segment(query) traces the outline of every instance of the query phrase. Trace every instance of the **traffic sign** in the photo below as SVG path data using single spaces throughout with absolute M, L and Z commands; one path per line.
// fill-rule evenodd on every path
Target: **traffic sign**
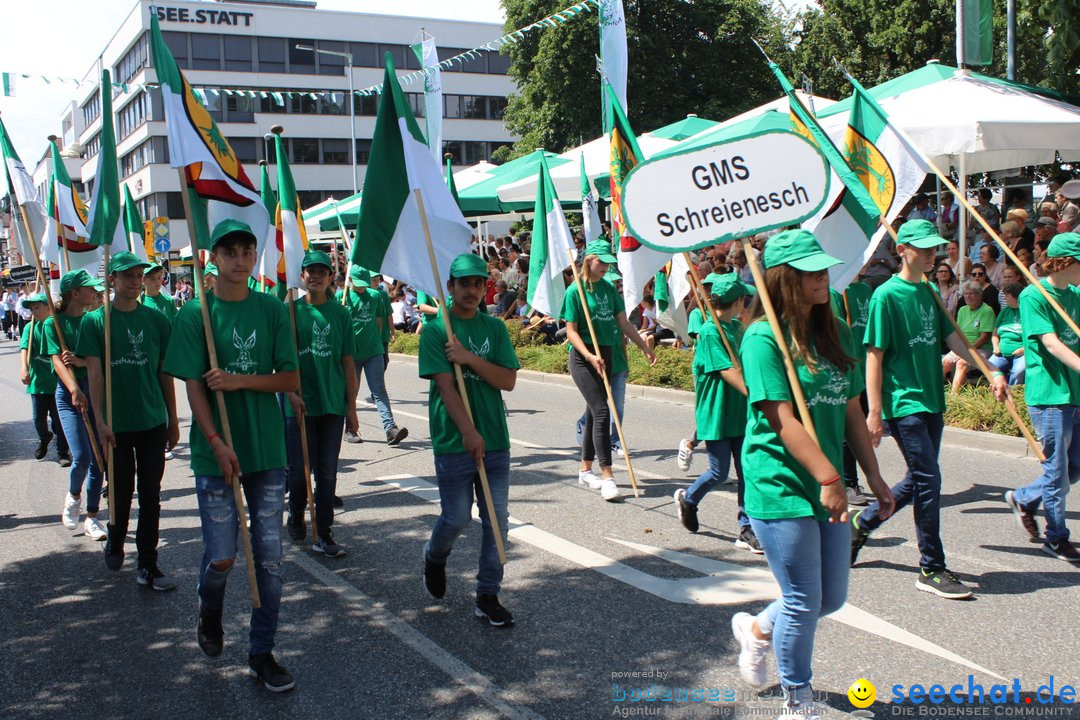
M 167 254 L 170 250 L 171 244 L 167 235 L 163 237 L 159 237 L 154 239 L 154 248 L 157 253 L 163 255 Z

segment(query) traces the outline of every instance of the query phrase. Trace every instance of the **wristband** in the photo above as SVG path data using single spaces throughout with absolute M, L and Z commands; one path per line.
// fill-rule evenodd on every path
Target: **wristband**
M 222 437 L 217 433 L 213 433 L 207 437 L 207 440 L 208 444 L 212 444 L 213 439 L 217 438 L 219 439 Z
M 1004 376 L 1004 373 L 1001 371 L 997 371 L 993 372 L 991 377 L 994 378 L 1001 376 Z
M 839 475 L 838 475 L 825 482 L 819 484 L 823 487 L 825 487 L 835 483 L 841 479 Z

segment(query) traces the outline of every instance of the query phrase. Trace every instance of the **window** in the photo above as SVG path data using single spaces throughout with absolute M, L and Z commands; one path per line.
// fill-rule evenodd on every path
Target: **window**
M 464 51 L 459 48 L 449 48 L 437 47 L 439 61 L 443 61 L 460 54 Z M 442 71 L 445 72 L 461 72 L 461 65 L 454 61 L 449 67 L 443 66 Z
M 349 141 L 341 139 L 323 139 L 322 144 L 322 164 L 349 164 Z
M 201 33 L 191 33 L 191 45 L 192 68 L 206 70 L 221 70 L 221 36 Z
M 314 138 L 292 138 L 291 141 L 293 162 L 299 164 L 319 164 L 319 140 Z
M 117 113 L 117 125 L 116 129 L 118 141 L 124 139 L 150 119 L 149 112 L 149 95 L 143 90 Z
M 487 53 L 480 53 L 478 57 L 468 57 L 462 58 L 461 65 L 461 71 L 469 73 L 487 73 Z
M 152 162 L 152 144 L 150 140 L 147 140 L 132 151 L 120 157 L 120 177 L 125 178 Z
M 254 164 L 258 162 L 256 138 L 246 137 L 235 137 L 230 140 L 230 144 L 240 162 L 243 163 Z
M 385 55 L 388 51 L 391 55 L 395 68 L 406 68 L 406 51 L 409 49 L 402 45 L 380 44 L 377 59 L 377 66 L 384 65 Z
M 461 108 L 462 112 L 461 117 L 472 119 L 487 119 L 487 98 L 483 96 L 466 96 L 461 96 Z
M 368 139 L 356 139 L 356 151 L 357 163 L 361 165 L 367 165 L 370 154 L 372 141 Z
M 148 34 L 144 33 L 135 44 L 123 57 L 114 70 L 114 80 L 118 83 L 128 83 L 141 69 L 147 65 L 149 47 Z
M 189 59 L 188 42 L 188 33 L 164 31 L 162 34 L 165 42 L 177 63 L 181 69 L 188 69 L 191 67 Z
M 336 92 L 321 94 L 319 101 L 318 108 L 319 114 L 328 115 L 342 115 L 346 114 L 346 103 L 345 99 L 346 93 Z
M 323 200 L 324 191 L 314 190 L 316 191 L 297 191 L 297 198 L 301 208 L 309 208 L 317 204 Z
M 265 113 L 286 113 L 286 106 L 283 104 L 279 105 L 277 100 L 272 96 L 268 95 L 266 98 L 260 97 L 255 100 L 256 112 Z
M 286 40 L 282 38 L 267 38 L 259 37 L 258 42 L 258 71 L 266 73 L 286 73 Z
M 463 156 L 462 141 L 443 141 L 443 153 L 452 155 L 453 164 L 463 164 L 462 154 Z
M 310 39 L 288 39 L 289 72 L 296 74 L 315 74 L 316 70 L 316 65 L 315 53 L 309 50 L 298 50 L 295 46 L 300 45 L 315 47 L 315 41 Z
M 353 55 L 353 62 L 354 66 L 363 67 L 379 67 L 381 64 L 377 45 L 373 43 L 353 42 L 351 45 L 351 51 Z
M 420 93 L 406 93 L 407 100 L 408 100 L 415 117 L 419 118 L 425 116 L 425 109 L 424 94 Z
M 508 75 L 511 63 L 510 56 L 492 51 L 487 57 L 488 65 L 488 74 Z
M 462 117 L 461 106 L 461 95 L 444 94 L 444 118 L 449 119 Z
M 84 119 L 84 123 L 87 127 L 94 122 L 101 114 L 100 96 L 96 91 L 93 95 L 82 108 Z
M 254 122 L 255 101 L 252 97 L 234 95 L 225 97 L 225 122 Z
M 358 116 L 377 116 L 378 97 L 374 95 L 366 95 L 364 96 L 356 96 L 354 101 L 355 103 L 355 114 Z
M 249 36 L 222 35 L 224 46 L 225 70 L 249 72 L 252 70 L 252 40 Z
M 318 74 L 323 75 L 345 76 L 346 59 L 336 55 L 331 55 L 318 53 Z M 346 42 L 320 40 L 317 47 L 322 50 L 330 50 L 344 53 Z
M 205 92 L 205 106 L 208 112 L 215 121 L 219 122 L 223 122 L 222 103 L 223 98 L 220 91 L 208 89 Z
M 288 100 L 290 113 L 309 114 L 318 114 L 318 100 L 312 97 L 306 92 L 301 94 L 295 94 Z
M 96 156 L 100 149 L 100 135 L 96 135 L 85 143 L 84 158 L 90 159 Z
M 184 219 L 186 215 L 184 210 L 183 199 L 180 192 L 165 192 L 166 199 L 165 204 L 166 216 L 171 219 Z M 159 204 L 159 210 L 161 209 Z
M 493 96 L 488 98 L 488 103 L 489 111 L 488 118 L 495 120 L 503 120 L 507 106 L 507 99 L 504 97 L 497 97 Z

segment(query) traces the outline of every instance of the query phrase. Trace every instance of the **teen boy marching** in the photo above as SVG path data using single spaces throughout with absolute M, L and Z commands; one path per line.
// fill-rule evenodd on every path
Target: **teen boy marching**
M 909 468 L 904 478 L 892 488 L 896 510 L 913 503 L 917 538 L 921 556 L 916 588 L 949 599 L 967 599 L 973 591 L 947 568 L 940 532 L 941 474 L 938 460 L 944 423 L 944 386 L 941 373 L 940 349 L 943 338 L 950 349 L 970 361 L 966 346 L 932 296 L 934 290 L 923 278 L 934 266 L 938 247 L 948 242 L 937 235 L 935 226 L 928 220 L 909 220 L 901 226 L 896 244 L 903 261 L 900 271 L 876 289 L 871 300 L 864 340 L 866 345 L 866 389 L 869 410 L 867 424 L 874 446 L 879 445 L 886 422 Z M 852 518 L 851 565 L 872 531 L 883 523 L 880 503 L 875 502 Z M 993 380 L 993 392 L 1000 401 L 1005 396 L 1007 384 L 1000 373 Z
M 170 334 L 169 323 L 161 313 L 139 303 L 144 269 L 149 265 L 130 252 L 118 252 L 109 261 L 109 280 L 114 292 L 110 315 L 111 367 L 111 385 L 106 387 L 104 367 L 106 343 L 104 307 L 93 311 L 82 320 L 76 354 L 87 362 L 91 403 L 96 409 L 97 433 L 102 442 L 103 452 L 111 445 L 114 449 L 110 477 L 113 484 L 116 507 L 110 509 L 112 516 L 105 545 L 105 565 L 113 571 L 121 569 L 132 500 L 137 484 L 139 509 L 136 543 L 138 551 L 138 567 L 136 576 L 137 584 L 159 590 L 173 590 L 177 583 L 161 571 L 157 563 L 157 547 L 159 538 L 160 490 L 164 469 L 164 451 L 175 446 L 179 437 L 173 380 L 161 370 Z M 106 423 L 108 405 L 112 407 L 112 425 Z
M 286 307 L 274 297 L 249 290 L 247 280 L 257 260 L 257 241 L 249 226 L 233 219 L 215 225 L 211 235 L 211 259 L 218 271 L 215 287 L 183 307 L 176 318 L 164 371 L 184 380 L 194 420 L 190 436 L 192 464 L 201 519 L 203 549 L 198 585 L 200 603 L 197 637 L 201 649 L 210 657 L 217 657 L 223 649 L 222 609 L 227 577 L 236 560 L 239 522 L 231 484 L 241 481 L 249 511 L 250 533 L 261 607 L 252 611 L 250 629 L 249 673 L 275 693 L 294 688 L 293 678 L 273 657 L 283 580 L 281 539 L 286 460 L 283 419 L 275 394 L 295 391 L 298 381 L 297 360 Z M 202 319 L 201 303 L 207 301 L 219 367 L 211 369 Z M 222 439 L 223 428 L 212 392 L 223 392 L 234 446 L 230 449 Z
M 32 321 L 24 326 L 20 341 L 20 378 L 31 398 L 34 425 L 40 441 L 34 453 L 35 459 L 40 460 L 46 456 L 51 439 L 56 436 L 58 460 L 62 467 L 70 467 L 71 459 L 66 438 L 58 414 L 55 397 L 57 382 L 47 348 L 44 323 L 50 315 L 46 296 L 42 293 L 37 293 L 20 301 L 23 307 L 29 309 L 32 314 Z M 52 432 L 48 432 L 50 420 Z
M 328 295 L 332 269 L 332 260 L 324 251 L 309 251 L 302 262 L 301 280 L 307 291 L 307 296 L 294 302 L 301 392 L 289 392 L 286 416 L 288 451 L 289 516 L 287 526 L 291 539 L 298 543 L 306 537 L 305 513 L 307 493 L 298 415 L 304 415 L 310 464 L 314 477 L 314 499 L 317 527 L 312 534 L 312 549 L 329 557 L 345 556 L 345 550 L 335 542 L 332 531 L 337 472 L 343 429 L 356 434 L 358 421 L 354 402 L 357 382 L 353 361 L 353 331 L 348 311 Z
M 423 550 L 425 587 L 432 596 L 441 600 L 446 591 L 445 564 L 457 537 L 469 525 L 474 497 L 478 504 L 482 527 L 475 614 L 497 628 L 513 624 L 512 615 L 498 600 L 503 573 L 486 503 L 482 498 L 478 469 L 482 462 L 487 474 L 498 525 L 505 544 L 508 514 L 509 460 L 509 437 L 501 391 L 513 391 L 519 364 L 504 323 L 476 310 L 484 298 L 488 267 L 478 255 L 462 254 L 452 262 L 447 286 L 453 305 L 429 324 L 421 335 L 418 375 L 431 380 L 429 420 L 442 511 Z M 453 364 L 461 364 L 473 417 L 469 417 L 455 381 Z M 451 319 L 455 342 L 448 343 L 444 322 Z

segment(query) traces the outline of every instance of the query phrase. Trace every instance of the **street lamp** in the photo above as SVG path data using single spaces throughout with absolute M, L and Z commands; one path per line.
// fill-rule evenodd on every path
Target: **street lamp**
M 356 153 L 355 108 L 355 101 L 353 93 L 353 56 L 351 52 L 346 52 L 316 48 L 310 45 L 296 44 L 294 49 L 309 51 L 315 53 L 336 56 L 346 60 L 349 89 L 348 93 L 350 124 L 350 138 L 353 185 L 353 194 L 358 193 L 358 177 Z

